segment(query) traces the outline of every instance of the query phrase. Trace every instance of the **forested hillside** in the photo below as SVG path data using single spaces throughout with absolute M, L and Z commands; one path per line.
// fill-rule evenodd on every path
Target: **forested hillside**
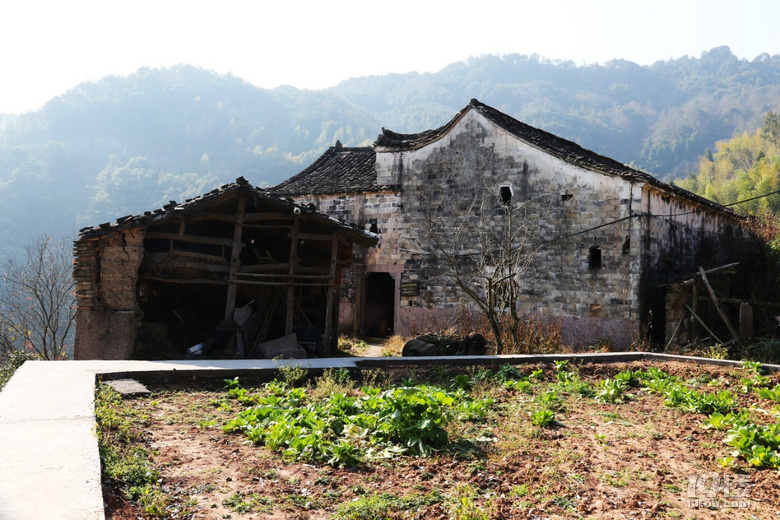
M 47 103 L 40 111 L 17 116 L 0 116 L 0 256 L 18 249 L 40 234 L 67 235 L 84 225 L 93 225 L 195 196 L 242 175 L 257 185 L 277 183 L 304 168 L 337 139 L 347 146 L 371 144 L 383 126 L 400 132 L 416 132 L 442 125 L 474 97 L 517 118 L 666 179 L 685 176 L 698 169 L 698 158 L 719 141 L 761 127 L 767 112 L 780 106 L 780 56 L 763 55 L 751 61 L 738 59 L 724 46 L 693 57 L 642 66 L 623 61 L 583 67 L 570 62 L 550 62 L 536 56 L 486 56 L 451 65 L 436 73 L 395 74 L 352 79 L 321 91 L 302 91 L 294 88 L 260 89 L 241 80 L 184 65 L 166 69 L 142 69 L 128 77 L 110 77 L 80 85 Z
M 738 210 L 755 214 L 765 212 L 780 214 L 780 194 L 771 194 L 780 190 L 780 114 L 771 111 L 766 115 L 764 125 L 754 132 L 745 132 L 736 135 L 731 139 L 720 141 L 716 144 L 714 153 L 708 150 L 700 160 L 698 174 L 675 182 L 682 187 L 723 204 L 730 204 L 738 202 Z

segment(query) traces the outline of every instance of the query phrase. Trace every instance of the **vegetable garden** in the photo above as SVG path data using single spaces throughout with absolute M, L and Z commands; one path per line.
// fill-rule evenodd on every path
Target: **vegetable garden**
M 325 518 L 348 519 L 401 518 L 716 518 L 728 514 L 736 518 L 776 518 L 780 510 L 778 476 L 780 463 L 780 379 L 753 362 L 738 368 L 706 367 L 677 363 L 658 365 L 646 363 L 574 366 L 565 361 L 543 366 L 502 366 L 497 370 L 442 367 L 365 373 L 354 377 L 344 370 L 334 370 L 307 381 L 304 369 L 286 366 L 275 380 L 262 383 L 236 378 L 215 383 L 193 382 L 181 388 L 156 388 L 151 396 L 123 400 L 106 386 L 99 385 L 96 405 L 109 518 Z

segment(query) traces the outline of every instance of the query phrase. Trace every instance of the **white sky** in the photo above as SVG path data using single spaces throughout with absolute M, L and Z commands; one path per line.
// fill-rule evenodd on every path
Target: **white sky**
M 687 55 L 696 57 L 716 46 L 728 45 L 737 56 L 751 60 L 761 53 L 780 54 L 780 36 L 776 28 L 780 15 L 780 2 L 773 0 L 390 0 L 339 1 L 335 0 L 121 0 L 3 0 L 0 6 L 0 112 L 17 113 L 36 109 L 84 80 L 96 80 L 111 74 L 127 75 L 144 66 L 157 67 L 185 63 L 233 75 L 264 88 L 285 85 L 314 89 L 331 86 L 351 77 L 409 71 L 434 72 L 451 63 L 486 54 L 538 54 L 544 58 L 572 60 L 579 64 L 604 62 L 617 57 L 644 65 Z

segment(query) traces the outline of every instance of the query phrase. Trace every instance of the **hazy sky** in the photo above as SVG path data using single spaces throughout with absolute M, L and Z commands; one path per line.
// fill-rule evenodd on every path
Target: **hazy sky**
M 387 1 L 203 0 L 8 0 L 0 5 L 0 112 L 17 113 L 35 109 L 79 83 L 112 74 L 129 74 L 143 66 L 156 67 L 186 63 L 237 76 L 258 86 L 270 88 L 282 85 L 316 89 L 331 86 L 351 77 L 409 71 L 436 72 L 448 64 L 484 54 L 515 53 L 593 64 L 620 57 L 643 65 L 688 55 L 694 57 L 716 46 L 728 45 L 737 56 L 751 60 L 761 53 L 780 54 L 780 37 L 776 29 L 780 14 L 780 2 L 773 0 L 498 0 L 461 1 L 401 0 Z

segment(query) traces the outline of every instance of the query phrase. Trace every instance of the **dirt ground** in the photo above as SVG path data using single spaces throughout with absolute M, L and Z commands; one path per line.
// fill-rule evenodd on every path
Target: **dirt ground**
M 161 469 L 164 489 L 172 498 L 171 518 L 312 519 L 330 518 L 346 504 L 361 503 L 369 497 L 406 497 L 407 502 L 385 515 L 390 518 L 447 519 L 451 518 L 538 519 L 587 518 L 612 519 L 670 518 L 694 519 L 713 518 L 777 519 L 780 515 L 780 478 L 777 471 L 749 469 L 743 460 L 735 469 L 722 469 L 716 461 L 730 453 L 722 432 L 702 428 L 703 415 L 686 413 L 666 407 L 661 396 L 634 388 L 625 402 L 608 405 L 587 397 L 567 396 L 552 428 L 532 426 L 523 400 L 526 396 L 504 391 L 496 394 L 496 413 L 484 423 L 456 425 L 451 437 L 456 447 L 460 438 L 481 439 L 466 449 L 449 449 L 427 458 L 405 457 L 352 469 L 284 462 L 279 454 L 247 443 L 241 435 L 224 433 L 221 427 L 241 409 L 237 404 L 224 404 L 224 392 L 187 388 L 170 389 L 156 386 L 152 395 L 125 401 L 148 417 L 140 428 L 146 447 L 156 453 L 154 460 Z M 726 388 L 737 391 L 742 372 L 734 369 L 678 363 L 655 364 L 664 371 L 687 380 L 704 377 L 718 383 L 706 387 L 707 392 Z M 108 520 L 147 518 L 142 509 L 124 499 L 120 491 L 104 485 Z M 581 378 L 593 382 L 625 370 L 646 369 L 651 363 L 640 363 L 580 366 Z M 742 405 L 770 406 L 753 394 L 739 394 Z M 235 498 L 245 497 L 249 511 L 240 513 L 235 506 Z M 545 366 L 545 379 L 550 385 L 556 380 L 553 367 Z M 780 376 L 772 375 L 772 386 L 780 381 Z M 397 370 L 396 379 L 408 374 Z M 350 518 L 375 518 L 369 514 Z M 535 367 L 520 367 L 527 373 Z

